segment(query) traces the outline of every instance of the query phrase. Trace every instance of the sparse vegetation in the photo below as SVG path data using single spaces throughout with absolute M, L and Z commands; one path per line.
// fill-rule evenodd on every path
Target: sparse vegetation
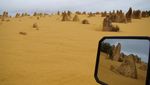
M 36 23 L 34 23 L 33 26 L 33 28 L 38 28 L 38 24 Z
M 84 19 L 82 22 L 82 24 L 90 24 L 88 20 Z
M 119 32 L 120 29 L 118 25 L 115 26 L 117 27 L 112 27 L 112 31 L 115 32 Z
M 19 32 L 20 35 L 27 35 L 27 33 L 25 32 Z
M 105 53 L 108 54 L 110 59 L 113 59 L 113 48 L 112 50 L 113 47 L 108 43 L 103 43 L 105 42 L 101 43 L 101 47 L 100 50 Z

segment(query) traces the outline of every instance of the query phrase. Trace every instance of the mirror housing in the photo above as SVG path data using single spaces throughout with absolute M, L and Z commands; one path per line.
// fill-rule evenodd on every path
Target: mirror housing
M 113 79 L 111 80 L 105 78 L 107 77 L 101 77 L 101 74 L 103 73 L 99 73 L 103 71 L 104 72 L 106 71 L 104 70 L 103 69 L 103 65 L 101 68 L 100 65 L 101 65 L 100 61 L 102 48 L 101 49 L 102 43 L 106 40 L 117 40 L 115 41 L 119 43 L 117 45 L 116 48 L 121 50 L 120 51 L 120 53 L 122 49 L 120 48 L 122 47 L 121 44 L 123 44 L 118 42 L 121 40 L 126 40 L 124 41 L 128 40 L 132 41 L 133 40 L 137 40 L 141 41 L 144 40 L 148 41 L 147 50 L 148 48 L 147 57 L 147 67 L 146 71 L 148 72 L 145 73 L 146 75 L 143 81 L 146 84 L 141 84 L 144 85 L 150 85 L 150 57 L 149 59 L 150 53 L 150 37 L 144 37 L 133 36 L 129 37 L 104 37 L 99 41 L 97 53 L 96 63 L 95 67 L 95 71 L 94 75 L 96 82 L 102 85 L 117 85 L 113 83 Z M 133 78 L 135 82 L 137 78 L 138 81 L 138 74 L 137 72 L 140 72 L 138 71 L 134 72 L 137 76 L 131 75 L 133 76 L 130 76 L 126 73 L 129 73 L 125 71 L 126 69 L 131 67 L 131 66 L 127 67 L 124 66 L 127 65 L 129 63 L 131 63 L 126 60 L 128 60 L 126 56 L 125 58 L 127 59 L 122 60 L 124 61 L 119 62 L 117 57 L 114 57 L 116 58 L 111 58 L 113 59 L 107 61 L 111 62 L 112 60 L 112 62 L 119 63 L 120 65 L 119 67 L 118 65 L 117 71 L 113 65 L 110 65 L 110 69 L 108 70 L 112 70 L 108 72 L 110 72 L 114 74 L 112 75 L 107 75 L 108 78 L 113 76 L 114 75 L 118 75 L 120 76 L 115 78 L 118 78 L 123 77 L 125 79 L 130 78 L 131 81 L 131 79 L 133 80 Z M 134 63 L 131 62 L 132 66 L 133 67 L 134 67 L 137 65 L 135 64 L 135 66 L 133 66 Z M 119 69 L 123 69 L 123 71 L 118 71 L 118 67 Z M 131 82 L 125 81 L 123 82 L 127 82 L 130 83 Z M 128 42 L 127 44 L 132 44 Z M 120 82 L 122 82 L 118 80 L 120 79 L 116 79 Z M 134 85 L 132 81 L 132 84 L 130 85 Z M 127 62 L 128 63 L 123 63 L 123 62 Z M 141 67 L 137 68 L 137 66 L 136 69 L 138 69 Z M 130 61 L 132 60 L 134 59 L 130 59 Z M 137 48 L 139 46 L 138 44 Z M 106 65 L 106 63 L 103 64 Z M 106 76 L 104 74 L 102 75 Z M 108 82 L 105 81 L 109 80 L 108 81 Z M 139 42 L 134 42 L 137 43 Z M 131 58 L 133 57 L 128 57 Z M 107 69 L 106 72 L 108 69 L 108 67 Z M 135 48 L 134 50 L 136 50 Z M 142 51 L 144 51 L 143 49 Z M 131 84 L 127 84 L 129 85 Z M 106 52 L 107 54 L 107 51 Z M 110 57 L 110 54 L 109 55 Z

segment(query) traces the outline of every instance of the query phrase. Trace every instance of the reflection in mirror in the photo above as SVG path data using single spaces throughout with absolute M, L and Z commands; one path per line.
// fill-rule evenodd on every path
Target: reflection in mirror
M 100 55 L 98 67 L 98 71 L 97 75 L 100 81 L 101 81 L 109 85 L 145 85 L 146 81 L 147 70 L 148 66 L 149 50 L 149 41 L 147 40 L 128 39 L 127 39 L 105 39 L 102 43 L 101 41 L 100 51 Z

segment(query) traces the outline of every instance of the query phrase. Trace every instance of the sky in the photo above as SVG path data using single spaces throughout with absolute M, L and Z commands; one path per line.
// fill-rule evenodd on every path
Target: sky
M 133 39 L 135 40 L 127 39 L 107 39 L 103 41 L 106 42 L 107 42 L 111 44 L 112 45 L 118 45 L 116 44 L 121 43 L 121 52 L 125 53 L 126 55 L 133 54 L 138 55 L 141 59 L 141 60 L 146 62 L 147 64 L 149 56 L 149 52 L 150 42 L 147 40 L 141 40 Z
M 46 12 L 55 12 L 59 10 L 62 11 L 66 10 L 77 11 L 93 11 L 91 12 L 100 11 L 112 11 L 114 9 L 122 9 L 123 11 L 127 11 L 129 7 L 132 7 L 133 9 L 150 10 L 150 4 L 149 6 L 150 0 L 0 0 L 0 13 L 2 13 L 2 11 L 7 11 L 11 13 L 22 12 L 31 12 L 35 11 Z

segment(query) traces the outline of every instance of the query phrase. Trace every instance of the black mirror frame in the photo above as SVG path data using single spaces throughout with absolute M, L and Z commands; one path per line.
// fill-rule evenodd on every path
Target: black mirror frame
M 100 56 L 100 52 L 101 42 L 105 40 L 106 39 L 134 39 L 145 40 L 149 40 L 150 43 L 150 37 L 140 36 L 105 36 L 107 37 L 103 37 L 99 42 L 97 52 L 96 62 L 95 66 L 95 70 L 94 77 L 97 83 L 104 85 L 109 85 L 100 80 L 99 79 L 97 73 L 98 75 L 98 69 Z M 149 56 L 148 65 L 147 74 L 146 81 L 146 85 L 150 85 L 150 45 L 149 47 Z

